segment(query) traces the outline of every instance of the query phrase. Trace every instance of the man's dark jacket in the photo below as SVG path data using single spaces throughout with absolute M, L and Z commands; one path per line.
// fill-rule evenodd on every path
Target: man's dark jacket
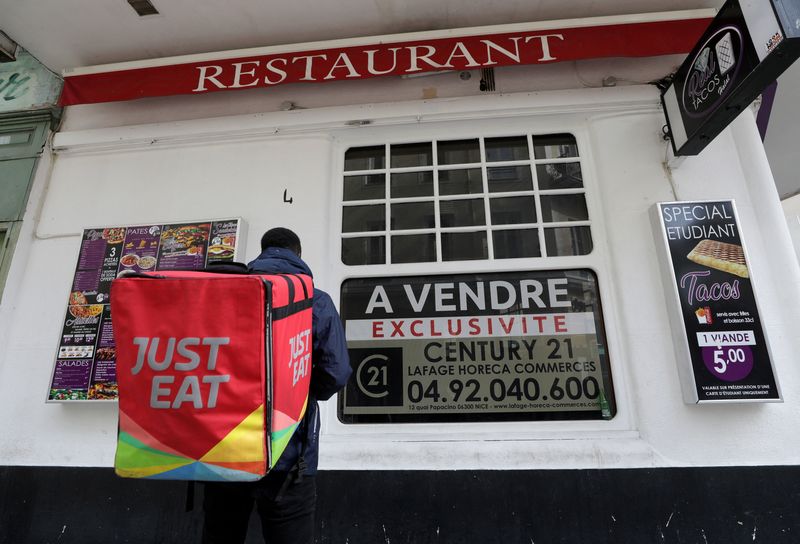
M 312 310 L 312 371 L 309 398 L 306 415 L 281 456 L 273 471 L 287 472 L 295 467 L 302 453 L 306 465 L 305 474 L 316 474 L 318 460 L 319 416 L 317 400 L 327 400 L 346 384 L 351 372 L 345 336 L 340 317 L 329 295 L 323 291 L 315 288 Z M 265 250 L 254 260 L 249 263 L 248 267 L 251 271 L 270 274 L 312 274 L 307 264 L 290 250 L 272 247 Z M 306 443 L 303 451 L 304 434 Z

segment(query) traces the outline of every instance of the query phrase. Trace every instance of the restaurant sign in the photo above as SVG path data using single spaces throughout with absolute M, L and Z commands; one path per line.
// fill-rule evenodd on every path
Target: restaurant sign
M 237 219 L 87 229 L 83 231 L 80 249 L 58 345 L 53 372 L 47 398 L 48 402 L 57 401 L 113 400 L 117 399 L 116 348 L 113 338 L 110 305 L 111 282 L 123 271 L 142 272 L 173 270 L 199 270 L 214 262 L 229 262 L 235 260 L 237 248 L 241 246 L 241 221 Z
M 728 0 L 679 69 L 670 85 L 662 92 L 662 101 L 668 124 L 674 153 L 678 156 L 698 154 L 768 86 L 800 56 L 800 0 Z
M 414 75 L 427 72 L 471 70 L 503 66 L 538 64 L 607 57 L 642 57 L 686 53 L 709 24 L 708 10 L 517 24 L 370 37 L 250 49 L 71 69 L 64 72 L 65 87 L 60 102 L 64 106 L 152 97 L 271 87 L 289 83 L 341 81 L 386 76 Z
M 589 269 L 431 276 L 346 279 L 341 289 L 341 310 L 354 375 L 340 398 L 340 418 L 347 423 L 461 421 L 502 421 L 558 419 L 610 419 L 616 412 L 597 278 Z
M 752 272 L 741 236 L 735 206 L 732 200 L 717 201 L 673 202 L 660 203 L 655 206 L 653 216 L 656 226 L 657 247 L 662 257 L 662 268 L 667 286 L 667 299 L 679 363 L 684 399 L 688 403 L 711 403 L 737 401 L 781 401 L 781 395 L 773 368 L 769 346 L 764 332 L 753 286 Z

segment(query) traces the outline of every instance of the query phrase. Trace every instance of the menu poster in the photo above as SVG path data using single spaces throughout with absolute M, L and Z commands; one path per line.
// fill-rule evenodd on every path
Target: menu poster
M 122 271 L 149 272 L 160 270 L 199 270 L 214 262 L 234 262 L 241 235 L 241 222 L 238 218 L 229 220 L 87 229 L 83 234 L 76 268 L 61 333 L 47 401 L 113 400 L 117 398 L 116 357 L 110 308 L 110 284 Z
M 782 401 L 772 364 L 769 347 L 763 329 L 753 287 L 752 276 L 741 237 L 734 202 L 730 200 L 719 201 L 671 202 L 658 204 L 654 209 L 664 259 L 663 267 L 674 289 L 669 298 L 674 330 L 680 349 L 686 356 L 686 363 L 680 367 L 686 401 L 690 403 Z

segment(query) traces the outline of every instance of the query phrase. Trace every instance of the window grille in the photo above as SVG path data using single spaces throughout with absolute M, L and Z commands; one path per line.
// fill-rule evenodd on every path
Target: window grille
M 344 165 L 342 227 L 342 262 L 347 265 L 363 265 L 480 260 L 585 255 L 591 252 L 593 245 L 578 146 L 572 134 L 551 134 L 468 138 L 352 147 L 345 152 Z

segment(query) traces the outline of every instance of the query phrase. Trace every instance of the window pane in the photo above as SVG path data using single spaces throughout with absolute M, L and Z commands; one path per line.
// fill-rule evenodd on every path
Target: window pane
M 481 225 L 485 224 L 485 208 L 483 199 L 471 199 L 467 200 L 440 201 L 440 218 L 442 227 L 455 227 Z
M 523 135 L 502 137 L 450 139 L 436 142 L 436 167 L 434 162 L 432 141 L 349 148 L 345 153 L 345 171 L 352 174 L 344 176 L 342 233 L 362 233 L 353 238 L 342 238 L 342 262 L 348 265 L 423 262 L 488 259 L 488 232 L 492 235 L 493 258 L 499 259 L 588 254 L 593 249 L 589 226 L 542 228 L 543 224 L 589 220 L 576 139 L 571 133 L 532 136 Z M 497 227 L 489 231 L 469 232 L 443 232 L 439 230 L 486 228 L 488 222 Z M 418 229 L 437 229 L 435 233 L 401 233 Z M 501 166 L 500 161 L 519 161 L 524 164 Z M 552 162 L 563 157 L 576 157 L 567 162 Z M 464 167 L 482 162 L 490 163 L 481 167 Z M 382 231 L 393 238 L 373 234 Z M 411 200 L 398 202 L 387 198 Z M 401 171 L 386 171 L 390 167 Z M 381 204 L 366 204 L 371 200 Z
M 398 230 L 428 228 L 433 228 L 435 225 L 434 206 L 433 202 L 414 202 L 410 203 L 400 203 L 391 205 L 391 229 Z
M 488 248 L 485 230 L 476 232 L 468 232 L 446 233 L 441 233 L 442 245 L 442 259 L 447 261 L 483 259 L 488 259 Z
M 470 140 L 462 140 L 438 142 L 437 146 L 438 158 L 438 164 L 444 165 L 457 164 L 480 163 L 480 153 L 479 142 L 476 138 Z
M 2 160 L 5 158 L 0 150 L 0 222 L 7 221 L 15 221 L 21 219 L 25 210 L 25 206 L 31 181 L 37 158 L 33 157 L 8 160 Z
M 540 246 L 538 234 L 538 229 L 515 229 L 511 230 L 499 230 L 492 233 L 493 237 L 494 257 L 497 259 L 512 258 L 535 257 L 541 256 Z
M 370 237 L 346 238 L 342 240 L 342 263 L 350 265 L 385 264 L 385 239 L 382 235 L 381 237 Z
M 487 172 L 489 189 L 491 193 L 498 192 L 523 191 L 533 190 L 532 176 L 530 167 L 526 165 L 524 166 L 496 167 L 488 168 Z
M 397 198 L 423 196 L 433 196 L 433 172 L 430 171 L 420 172 L 396 173 L 391 175 L 391 198 Z
M 556 189 L 577 188 L 583 187 L 581 168 L 579 163 L 563 163 L 539 165 L 536 166 L 539 188 L 542 190 Z
M 564 227 L 544 229 L 545 240 L 548 256 L 554 256 L 586 255 L 592 251 L 593 244 L 589 227 Z
M 536 215 L 535 200 L 533 196 L 515 196 L 517 197 L 499 198 L 494 198 L 490 200 L 490 206 L 492 225 L 498 225 L 528 223 L 532 223 L 536 222 Z
M 435 234 L 420 234 L 416 235 L 392 236 L 391 239 L 392 248 L 391 252 L 392 256 L 392 263 L 432 262 L 436 260 L 435 238 Z
M 517 137 L 489 138 L 485 139 L 485 146 L 487 162 L 519 160 L 527 160 L 529 157 L 528 145 L 526 136 L 519 136 Z
M 34 135 L 34 129 L 26 130 L 12 132 L 0 132 L 0 145 L 15 145 L 28 144 L 32 139 Z
M 338 398 L 338 418 L 344 423 L 372 424 L 425 423 L 442 426 L 452 422 L 504 422 L 534 420 L 597 420 L 614 418 L 616 405 L 597 276 L 592 270 L 574 268 L 541 270 L 518 269 L 511 272 L 433 273 L 434 266 L 419 266 L 420 274 L 346 279 L 340 286 L 340 313 L 348 331 L 366 317 L 395 321 L 376 324 L 372 335 L 349 335 L 348 344 L 355 374 Z M 569 323 L 578 323 L 585 332 L 552 338 L 552 334 L 541 334 L 537 323 L 551 322 L 554 310 Z M 425 299 L 425 316 L 430 316 L 438 304 L 444 322 L 423 329 L 413 300 Z M 368 300 L 380 291 L 382 300 L 405 300 L 413 296 L 412 304 L 376 305 L 374 315 L 364 316 Z M 539 307 L 538 286 L 550 286 L 550 302 L 565 303 L 559 308 Z M 504 289 L 498 287 L 522 286 L 523 299 Z M 494 316 L 493 327 L 485 319 L 469 321 L 477 315 Z M 490 306 L 493 299 L 506 309 L 477 309 Z M 428 341 L 414 335 L 443 335 Z M 376 342 L 374 337 L 383 337 L 391 342 Z
M 348 149 L 345 154 L 345 171 L 372 170 L 385 168 L 385 146 L 371 146 L 369 147 L 360 147 Z
M 556 135 L 534 136 L 533 140 L 535 159 L 541 159 L 571 157 L 578 157 L 578 152 L 577 145 L 574 137 L 570 134 L 554 134 Z
M 379 231 L 385 229 L 385 204 L 377 205 L 351 206 L 343 207 L 342 232 L 354 232 Z
M 479 193 L 483 192 L 482 174 L 480 168 L 474 168 L 470 169 L 450 170 L 439 170 L 439 194 L 444 196 L 449 195 Z
M 391 167 L 396 168 L 422 166 L 428 166 L 432 165 L 432 142 L 423 142 L 410 144 L 394 145 L 391 146 Z
M 541 195 L 541 203 L 543 220 L 548 222 L 567 221 L 588 220 L 588 213 L 584 194 L 571 194 L 569 195 Z
M 376 199 L 381 199 L 385 198 L 385 178 L 384 174 L 379 174 L 375 175 L 346 176 L 344 179 L 344 201 Z

